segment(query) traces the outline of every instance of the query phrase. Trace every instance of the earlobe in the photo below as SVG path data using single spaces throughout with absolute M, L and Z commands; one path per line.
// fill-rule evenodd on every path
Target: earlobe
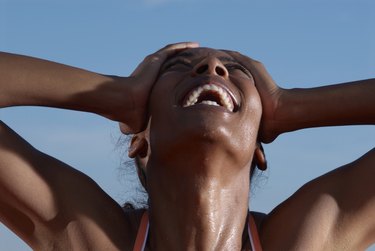
M 261 146 L 259 145 L 258 145 L 255 150 L 254 155 L 254 159 L 257 165 L 258 169 L 262 170 L 260 171 L 265 171 L 267 168 L 267 163 L 265 157 L 264 152 Z
M 148 148 L 148 143 L 146 139 L 142 136 L 136 135 L 135 134 L 131 140 L 128 152 L 128 157 L 130 158 L 134 158 L 138 156 L 138 157 L 143 158 L 147 156 Z

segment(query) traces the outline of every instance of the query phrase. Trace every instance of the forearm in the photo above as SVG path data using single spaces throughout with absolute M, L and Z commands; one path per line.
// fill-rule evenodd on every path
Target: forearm
M 274 125 L 280 133 L 306 128 L 326 126 L 369 124 L 375 124 L 375 79 L 369 79 L 360 81 L 321 87 L 306 89 L 296 89 L 286 90 L 279 102 L 278 110 L 275 118 Z
M 123 88 L 125 87 L 120 84 L 122 78 L 102 75 L 73 67 L 35 58 L 5 53 L 0 53 L 0 107 L 27 105 L 45 106 L 63 108 L 91 112 L 103 115 L 108 114 L 107 110 L 117 108 L 120 97 L 122 104 L 127 101 Z M 129 99 L 129 107 L 132 101 Z

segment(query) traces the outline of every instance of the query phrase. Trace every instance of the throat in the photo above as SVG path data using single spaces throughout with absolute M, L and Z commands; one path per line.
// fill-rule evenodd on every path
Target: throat
M 149 184 L 150 207 L 149 211 L 150 217 L 150 244 L 153 250 L 241 250 L 243 241 L 243 233 L 246 223 L 248 209 L 249 175 L 239 173 L 230 178 L 221 179 L 216 177 L 199 176 L 195 175 L 175 176 L 164 174 L 159 170 L 157 174 L 152 174 Z

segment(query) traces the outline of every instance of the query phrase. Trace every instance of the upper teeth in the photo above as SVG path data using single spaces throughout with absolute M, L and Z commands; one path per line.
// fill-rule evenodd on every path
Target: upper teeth
M 230 111 L 233 112 L 234 108 L 233 102 L 227 91 L 220 87 L 216 85 L 211 84 L 207 84 L 202 86 L 198 87 L 189 93 L 189 95 L 185 100 L 183 107 L 193 106 L 193 105 L 197 104 L 198 101 L 201 94 L 205 93 L 208 91 L 217 95 L 220 100 L 218 104 L 216 101 L 210 100 L 200 100 L 199 104 L 202 104 L 218 106 L 222 105 Z

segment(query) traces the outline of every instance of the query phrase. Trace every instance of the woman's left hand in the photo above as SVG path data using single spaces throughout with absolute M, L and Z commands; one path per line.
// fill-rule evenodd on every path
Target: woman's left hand
M 281 133 L 276 125 L 277 119 L 277 112 L 279 108 L 281 96 L 285 94 L 285 90 L 279 87 L 274 81 L 261 62 L 259 62 L 237 52 L 228 51 L 227 53 L 249 70 L 253 77 L 257 89 L 261 98 L 263 111 L 262 114 L 262 120 L 260 126 L 259 137 L 261 141 L 265 143 L 269 143 L 273 141 Z

